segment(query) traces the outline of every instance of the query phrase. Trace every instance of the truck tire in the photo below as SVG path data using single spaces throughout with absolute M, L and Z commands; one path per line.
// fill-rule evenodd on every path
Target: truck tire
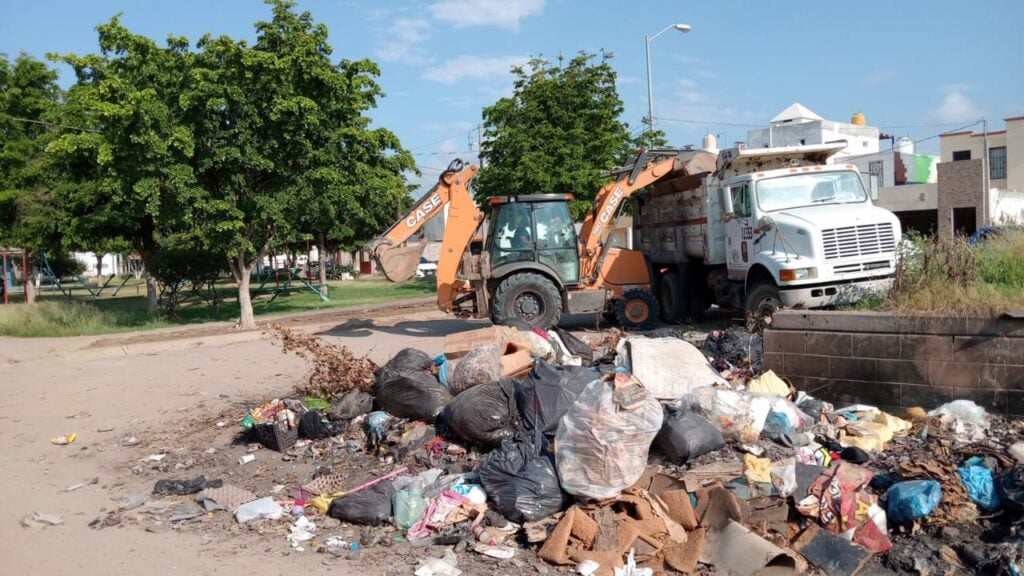
M 678 323 L 685 318 L 686 295 L 682 293 L 682 284 L 675 270 L 670 270 L 662 275 L 659 285 L 659 292 L 658 297 L 661 313 L 661 319 L 666 323 L 673 324 Z
M 639 289 L 626 290 L 623 296 L 615 301 L 615 312 L 618 323 L 624 328 L 637 329 L 648 329 L 653 328 L 659 315 L 659 305 L 657 300 L 650 291 Z
M 752 332 L 758 332 L 762 330 L 770 323 L 772 314 L 782 306 L 778 287 L 771 281 L 757 283 L 747 294 L 745 309 L 745 317 L 748 330 Z
M 509 323 L 513 318 L 519 318 L 534 327 L 549 328 L 559 321 L 562 311 L 562 299 L 558 289 L 551 280 L 541 274 L 525 272 L 511 275 L 500 282 L 493 297 L 492 322 L 502 325 Z

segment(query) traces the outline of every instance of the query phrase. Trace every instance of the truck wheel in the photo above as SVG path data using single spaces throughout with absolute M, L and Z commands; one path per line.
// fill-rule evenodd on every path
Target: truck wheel
M 755 332 L 763 330 L 771 321 L 772 314 L 782 306 L 777 286 L 771 282 L 762 282 L 754 286 L 746 296 L 745 317 L 748 330 Z
M 546 329 L 558 323 L 562 310 L 562 300 L 558 290 L 551 280 L 539 274 L 533 273 L 518 273 L 508 277 L 499 284 L 493 298 L 492 320 L 497 324 L 506 324 L 514 318 L 519 318 L 533 326 Z
M 659 285 L 659 301 L 661 312 L 661 318 L 664 322 L 673 324 L 681 321 L 685 315 L 684 308 L 685 304 L 681 290 L 682 283 L 674 270 L 670 270 L 662 275 Z
M 626 291 L 622 297 L 616 300 L 615 305 L 616 318 L 620 325 L 626 328 L 637 329 L 652 329 L 659 314 L 659 306 L 656 298 L 649 291 L 640 289 L 632 289 Z

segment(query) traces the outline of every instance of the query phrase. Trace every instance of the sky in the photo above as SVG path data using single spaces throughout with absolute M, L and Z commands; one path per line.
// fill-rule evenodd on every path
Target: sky
M 888 0 L 841 2 L 794 0 L 712 2 L 577 0 L 298 0 L 298 6 L 328 26 L 336 60 L 370 58 L 382 67 L 378 81 L 387 95 L 371 113 L 374 125 L 390 128 L 416 157 L 424 182 L 431 183 L 454 157 L 474 162 L 482 110 L 513 91 L 510 68 L 538 55 L 547 59 L 610 50 L 625 111 L 622 119 L 638 131 L 648 110 L 645 39 L 679 22 L 691 25 L 689 34 L 670 29 L 650 42 L 654 116 L 672 146 L 699 145 L 704 133 L 717 134 L 721 146 L 746 139 L 746 129 L 761 127 L 792 102 L 800 102 L 826 119 L 846 121 L 859 110 L 884 133 L 914 138 L 919 152 L 938 153 L 938 134 L 987 118 L 990 130 L 1003 129 L 1003 118 L 1024 115 L 1024 4 L 1018 0 L 892 2 Z M 0 52 L 12 57 L 23 51 L 43 59 L 48 52 L 83 54 L 98 51 L 95 27 L 119 12 L 127 28 L 162 42 L 171 33 L 195 40 L 205 33 L 254 39 L 254 22 L 270 18 L 270 8 L 259 0 L 0 0 Z M 62 84 L 74 81 L 70 70 L 62 69 Z

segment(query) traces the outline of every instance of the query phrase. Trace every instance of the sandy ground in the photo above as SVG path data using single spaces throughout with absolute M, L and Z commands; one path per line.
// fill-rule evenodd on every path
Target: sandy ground
M 228 538 L 223 534 L 178 530 L 153 534 L 133 525 L 97 530 L 87 524 L 113 507 L 112 498 L 152 490 L 152 478 L 136 478 L 124 465 L 142 454 L 174 451 L 183 421 L 221 412 L 292 389 L 306 372 L 304 362 L 281 351 L 264 332 L 226 333 L 199 337 L 180 337 L 162 341 L 132 337 L 29 339 L 0 338 L 0 452 L 4 463 L 0 487 L 7 500 L 0 510 L 0 554 L 7 574 L 208 574 L 239 575 L 325 572 L 354 573 L 344 560 L 311 553 L 291 553 L 282 535 L 269 539 L 246 534 Z M 324 325 L 304 327 L 382 363 L 403 347 L 414 346 L 430 353 L 440 353 L 447 333 L 473 328 L 484 323 L 453 319 L 436 312 L 418 312 L 398 316 L 370 318 L 354 317 Z M 20 521 L 35 511 L 63 515 L 64 525 L 42 529 L 21 527 Z M 71 432 L 79 434 L 76 442 L 67 446 L 52 446 L 50 438 Z M 124 437 L 137 436 L 138 446 L 123 446 Z M 80 482 L 87 485 L 69 493 L 63 490 Z M 412 574 L 411 565 L 395 573 Z
M 7 498 L 0 510 L 0 574 L 203 574 L 236 575 L 326 573 L 392 576 L 412 574 L 419 555 L 441 555 L 429 549 L 369 548 L 346 557 L 291 551 L 285 540 L 286 524 L 267 529 L 237 526 L 225 516 L 218 526 L 160 527 L 134 521 L 97 530 L 88 525 L 117 507 L 112 500 L 133 493 L 150 493 L 155 478 L 192 476 L 208 466 L 229 471 L 247 447 L 230 443 L 238 429 L 229 421 L 257 403 L 289 392 L 302 382 L 307 368 L 302 360 L 283 353 L 266 331 L 237 332 L 228 324 L 109 336 L 43 339 L 0 338 L 0 454 L 3 460 L 0 490 Z M 318 334 L 382 364 L 403 347 L 413 346 L 433 355 L 442 351 L 444 335 L 488 325 L 486 321 L 461 320 L 442 315 L 426 301 L 275 319 L 281 324 Z M 251 485 L 269 485 L 274 473 L 305 481 L 313 475 L 310 463 L 283 464 L 276 459 L 271 466 L 247 466 L 226 482 L 249 480 Z M 468 573 L 554 573 L 554 568 L 524 557 L 513 565 L 472 563 L 462 568 Z M 63 525 L 39 529 L 22 526 L 23 519 L 35 512 L 63 515 Z M 594 330 L 593 315 L 563 318 L 562 327 Z M 73 445 L 51 445 L 51 438 L 72 432 L 79 434 Z M 168 454 L 161 468 L 139 461 L 153 453 Z M 194 467 L 180 470 L 168 467 L 193 461 Z M 229 425 L 217 430 L 215 423 L 222 417 Z M 258 458 L 281 458 L 266 450 Z M 136 445 L 125 445 L 124 438 L 137 437 Z M 203 455 L 208 446 L 216 448 L 216 455 Z

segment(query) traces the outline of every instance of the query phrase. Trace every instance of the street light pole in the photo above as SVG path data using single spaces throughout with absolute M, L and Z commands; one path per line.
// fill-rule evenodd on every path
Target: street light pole
M 679 23 L 668 26 L 652 36 L 645 36 L 645 50 L 647 70 L 648 113 L 648 132 L 654 131 L 653 93 L 652 70 L 650 48 L 651 42 L 656 38 L 665 32 L 671 29 L 675 29 L 683 33 L 689 32 L 692 28 L 689 24 Z

